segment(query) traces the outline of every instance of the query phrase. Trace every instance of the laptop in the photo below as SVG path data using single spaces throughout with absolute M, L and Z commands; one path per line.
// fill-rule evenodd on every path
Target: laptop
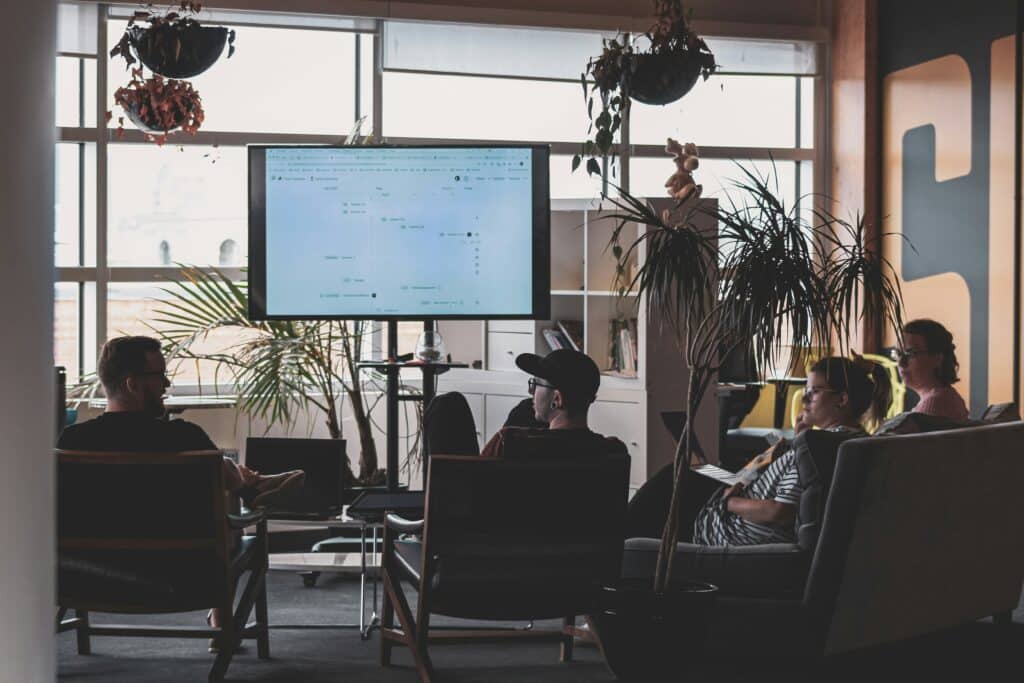
M 267 519 L 298 520 L 326 520 L 341 514 L 345 487 L 345 476 L 346 440 L 340 439 L 285 438 L 249 437 L 246 442 L 245 465 L 263 474 L 273 474 L 299 469 L 306 472 L 304 485 L 292 491 L 284 493 L 267 510 Z

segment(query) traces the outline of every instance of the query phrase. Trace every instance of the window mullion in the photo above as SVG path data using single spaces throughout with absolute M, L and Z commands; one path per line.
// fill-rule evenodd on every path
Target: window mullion
M 94 358 L 105 341 L 107 336 L 108 278 L 107 266 L 108 217 L 108 134 L 98 134 L 96 140 L 96 250 L 95 259 L 96 273 L 95 296 L 95 336 L 92 349 L 86 349 L 86 356 L 90 350 Z M 96 129 L 101 133 L 106 133 L 107 126 L 105 113 L 107 85 L 108 57 L 106 49 L 108 36 L 107 5 L 101 5 L 96 13 L 97 25 Z

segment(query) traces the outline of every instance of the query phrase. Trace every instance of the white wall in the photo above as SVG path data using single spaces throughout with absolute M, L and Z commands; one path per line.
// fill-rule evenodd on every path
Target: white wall
M 0 338 L 0 514 L 0 683 L 36 683 L 54 678 L 54 488 L 51 450 L 54 436 L 53 328 L 54 102 L 56 7 L 54 0 L 38 0 L 7 5 L 0 26 L 0 90 L 6 98 L 0 131 L 0 147 L 3 151 L 4 173 L 0 186 L 0 231 L 3 257 L 0 272 L 0 306 L 7 326 Z

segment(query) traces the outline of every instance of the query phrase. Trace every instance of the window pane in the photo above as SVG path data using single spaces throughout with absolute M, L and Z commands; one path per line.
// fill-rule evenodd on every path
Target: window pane
M 801 85 L 801 137 L 800 146 L 803 148 L 813 148 L 815 131 L 814 126 L 815 79 L 811 77 L 805 77 L 800 79 Z
M 700 168 L 694 173 L 696 181 L 703 186 L 702 197 L 717 198 L 724 209 L 731 206 L 730 199 L 740 207 L 747 201 L 743 193 L 735 188 L 735 181 L 746 182 L 744 174 L 735 161 L 722 159 L 700 159 Z M 640 197 L 667 197 L 664 184 L 675 168 L 668 156 L 664 158 L 635 158 L 631 160 L 630 194 Z M 741 159 L 742 166 L 769 179 L 768 186 L 779 195 L 788 210 L 794 206 L 796 197 L 795 191 L 796 163 L 775 161 L 775 172 L 773 173 L 772 162 L 764 160 L 754 161 Z M 811 190 L 802 188 L 802 193 Z
M 202 131 L 235 131 L 348 134 L 354 119 L 354 34 L 341 32 L 244 26 L 237 28 L 236 53 L 228 60 L 226 48 L 220 60 L 206 72 L 190 80 L 201 95 L 205 116 Z M 114 57 L 109 63 L 107 101 L 112 105 L 113 92 L 130 80 L 122 59 Z M 126 23 L 122 21 L 110 21 L 108 51 L 118 42 Z M 120 111 L 115 111 L 110 125 L 116 126 Z
M 374 52 L 374 36 L 370 34 L 362 34 L 360 38 L 360 102 L 359 115 L 365 119 L 362 128 L 363 135 L 372 132 L 374 116 L 374 84 L 373 80 L 374 74 L 374 66 L 373 62 Z
M 685 97 L 671 104 L 662 106 L 633 103 L 631 110 L 630 129 L 631 141 L 635 144 L 664 144 L 667 137 L 707 146 L 795 147 L 795 102 L 796 78 L 783 76 L 759 76 L 715 75 L 705 82 L 700 80 Z
M 80 144 L 61 143 L 56 145 L 55 164 L 55 266 L 73 266 L 80 265 L 80 249 L 81 245 L 80 232 L 80 216 L 82 193 L 80 189 Z
M 76 57 L 57 56 L 56 61 L 56 95 L 55 99 L 56 111 L 56 126 L 61 127 L 77 127 L 81 125 L 80 115 L 81 97 L 82 90 L 80 86 L 80 59 Z
M 167 309 L 167 302 L 172 298 L 161 289 L 173 289 L 176 285 L 170 284 L 163 286 L 159 285 L 128 283 L 115 283 L 108 287 L 108 317 L 107 338 L 125 335 L 158 336 L 152 328 L 161 329 L 166 325 L 157 321 L 158 311 Z M 192 359 L 168 360 L 168 371 L 172 382 L 177 385 L 196 385 L 201 380 L 204 385 L 223 385 L 227 393 L 231 378 L 226 369 L 215 374 L 216 367 L 214 363 L 204 361 L 198 364 Z M 193 347 L 197 352 L 212 353 L 224 351 L 242 340 L 238 329 L 227 328 L 209 333 Z
M 245 263 L 247 239 L 246 155 L 245 148 L 193 146 L 175 147 L 169 146 L 117 144 L 109 146 L 109 219 L 108 261 L 113 266 L 166 265 L 174 264 L 239 266 Z
M 566 155 L 552 155 L 550 159 L 550 190 L 552 199 L 558 199 L 579 198 L 588 199 L 600 197 L 601 191 L 601 180 L 599 176 L 591 176 L 586 172 L 584 160 L 574 173 L 571 169 L 572 156 Z
M 552 82 L 476 77 L 386 72 L 384 76 L 384 131 L 387 136 L 430 138 L 543 141 L 584 141 L 588 123 L 581 87 L 578 83 Z
M 79 353 L 80 336 L 79 293 L 79 283 L 57 283 L 55 287 L 54 316 L 54 353 L 55 365 L 63 365 L 66 369 L 67 381 L 69 385 L 76 382 L 80 372 Z

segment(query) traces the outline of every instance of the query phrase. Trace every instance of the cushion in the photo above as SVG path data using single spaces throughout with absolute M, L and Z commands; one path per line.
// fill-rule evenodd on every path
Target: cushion
M 981 421 L 986 424 L 990 424 L 1006 422 L 1019 421 L 1021 418 L 1016 402 L 1006 402 L 989 405 L 981 417 Z
M 979 426 L 980 422 L 972 420 L 961 422 L 944 417 L 915 412 L 905 412 L 897 415 L 884 422 L 875 432 L 874 436 L 923 433 L 956 429 L 973 426 Z
M 739 597 L 799 599 L 803 591 L 811 556 L 795 544 L 769 544 L 749 546 L 703 546 L 687 543 L 678 543 L 673 561 L 672 582 L 686 580 L 705 581 L 716 585 L 722 594 Z M 660 539 L 633 538 L 626 541 L 622 573 L 624 578 L 651 578 L 654 574 Z

